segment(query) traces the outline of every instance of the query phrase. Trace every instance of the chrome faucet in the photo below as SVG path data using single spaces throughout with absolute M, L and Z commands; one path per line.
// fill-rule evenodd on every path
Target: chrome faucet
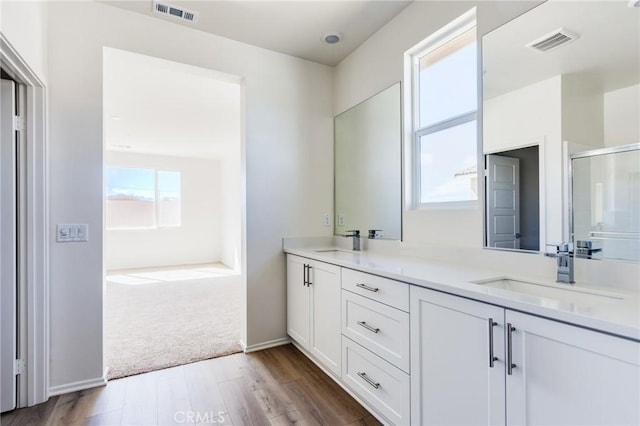
M 382 236 L 381 231 L 382 233 L 382 230 L 370 229 L 368 231 L 368 238 L 371 239 L 381 238 Z
M 349 230 L 345 232 L 351 233 L 349 234 L 345 234 L 344 237 L 351 238 L 353 238 L 353 244 L 352 249 L 355 251 L 360 251 L 360 231 L 358 230 Z
M 555 246 L 556 248 L 556 253 L 547 253 L 544 255 L 551 257 L 555 257 L 557 264 L 557 282 L 564 283 L 568 283 L 572 284 L 575 283 L 574 278 L 574 261 L 573 244 L 571 243 L 563 242 Z

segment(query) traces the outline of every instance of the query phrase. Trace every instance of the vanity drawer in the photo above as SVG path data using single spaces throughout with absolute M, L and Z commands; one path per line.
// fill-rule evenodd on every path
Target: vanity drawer
M 353 293 L 342 290 L 342 333 L 353 340 L 404 371 L 409 372 L 410 347 L 409 342 L 410 329 L 409 320 L 409 314 L 407 313 Z
M 342 378 L 345 383 L 374 410 L 378 412 L 394 424 L 403 425 L 410 425 L 410 380 L 409 375 L 388 363 L 343 335 L 342 340 L 343 357 L 342 368 Z
M 346 268 L 342 268 L 342 288 L 360 295 L 408 312 L 409 310 L 409 284 L 404 283 L 361 272 Z

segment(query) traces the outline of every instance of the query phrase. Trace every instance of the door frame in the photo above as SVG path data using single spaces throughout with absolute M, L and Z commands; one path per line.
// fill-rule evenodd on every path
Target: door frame
M 546 154 L 545 150 L 546 140 L 545 136 L 530 138 L 527 142 L 486 150 L 481 149 L 481 163 L 483 171 L 482 188 L 483 197 L 486 199 L 486 173 L 484 170 L 486 166 L 486 155 L 498 154 L 505 151 L 534 147 L 538 147 L 539 188 L 539 250 L 536 252 L 545 252 L 547 237 L 546 231 L 547 227 L 546 200 L 546 176 L 545 172 L 546 158 Z M 483 215 L 483 247 L 488 249 L 487 242 L 487 212 L 486 207 L 482 209 Z M 512 249 L 490 248 L 496 250 L 523 252 L 527 252 L 527 250 L 517 249 Z
M 26 87 L 25 123 L 26 143 L 25 164 L 26 168 L 25 197 L 27 208 L 23 215 L 23 220 L 26 226 L 26 252 L 24 267 L 26 271 L 26 300 L 21 301 L 26 308 L 26 321 L 19 325 L 19 332 L 26 336 L 26 392 L 21 391 L 17 403 L 18 407 L 30 406 L 44 402 L 49 398 L 49 245 L 48 166 L 47 95 L 46 85 L 34 72 L 1 31 L 0 34 L 0 66 L 16 81 Z

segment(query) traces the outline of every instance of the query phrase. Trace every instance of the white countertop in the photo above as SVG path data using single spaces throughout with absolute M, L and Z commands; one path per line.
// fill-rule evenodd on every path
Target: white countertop
M 575 294 L 577 303 L 573 303 L 570 297 L 561 297 L 564 301 L 475 284 L 471 282 L 506 276 L 500 271 L 468 267 L 414 258 L 386 255 L 363 251 L 355 252 L 333 247 L 316 247 L 297 247 L 284 249 L 288 253 L 400 281 L 419 286 L 460 296 L 596 330 L 640 341 L 640 297 L 637 291 L 628 289 L 611 287 L 599 288 L 583 286 L 579 284 L 571 285 L 552 282 L 542 282 L 538 279 L 533 279 L 508 273 L 507 277 L 537 283 L 566 291 L 570 295 Z M 573 293 L 573 290 L 583 290 L 592 294 L 602 294 L 620 297 L 603 297 L 594 302 L 578 301 L 585 293 Z

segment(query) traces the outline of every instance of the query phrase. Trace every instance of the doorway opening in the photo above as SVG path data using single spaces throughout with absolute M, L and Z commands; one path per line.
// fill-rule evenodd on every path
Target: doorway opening
M 105 299 L 105 355 L 109 380 L 238 352 L 243 349 L 240 344 L 245 280 L 241 263 L 243 202 L 241 156 L 242 89 L 240 78 L 206 69 L 110 48 L 103 48 L 104 197 L 105 211 L 104 231 Z
M 0 138 L 0 236 L 2 256 L 0 260 L 0 314 L 0 403 L 2 412 L 43 402 L 48 398 L 49 386 L 49 310 L 48 275 L 49 243 L 47 161 L 45 85 L 0 31 L 0 76 L 2 80 Z
M 485 193 L 487 198 L 486 209 L 487 246 L 495 248 L 518 249 L 536 251 L 541 250 L 540 215 L 540 154 L 538 145 L 508 150 L 485 155 L 486 184 Z
M 0 393 L 1 397 L 0 412 L 12 410 L 20 406 L 20 400 L 24 400 L 25 379 L 24 358 L 26 354 L 25 329 L 22 325 L 25 321 L 26 296 L 25 243 L 26 229 L 25 225 L 26 141 L 24 122 L 26 115 L 26 87 L 4 70 L 0 69 L 0 190 L 0 250 L 2 254 L 0 261 L 0 295 L 2 318 L 0 329 L 1 342 L 0 347 Z

